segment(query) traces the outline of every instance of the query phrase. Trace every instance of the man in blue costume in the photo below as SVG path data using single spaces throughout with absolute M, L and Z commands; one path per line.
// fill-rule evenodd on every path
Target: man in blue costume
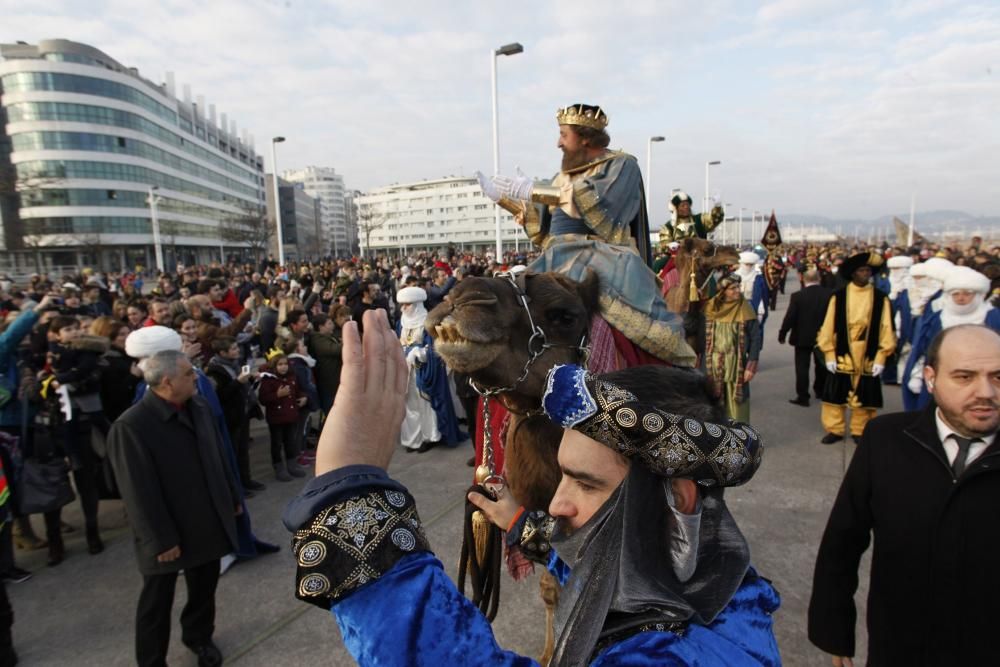
M 682 318 L 668 310 L 651 267 L 652 261 L 641 172 L 635 157 L 623 152 L 609 150 L 608 117 L 600 107 L 580 103 L 558 110 L 556 117 L 559 124 L 558 148 L 563 152 L 561 171 L 549 183 L 537 182 L 519 173 L 516 177 L 496 176 L 491 181 L 478 174 L 485 195 L 513 214 L 533 243 L 541 249 L 541 255 L 527 268 L 535 272 L 555 271 L 581 282 L 591 270 L 600 277 L 600 304 L 602 317 L 636 346 L 665 362 L 692 368 L 696 362 L 695 353 L 685 341 Z
M 177 331 L 161 326 L 149 326 L 132 332 L 126 340 L 126 354 L 140 361 L 164 350 L 182 350 L 182 341 Z M 253 533 L 249 512 L 245 504 L 245 499 L 240 499 L 243 506 L 242 512 L 236 517 L 238 551 L 223 558 L 223 572 L 238 559 L 251 559 L 258 555 L 277 552 L 279 548 L 275 545 L 259 540 Z M 227 455 L 234 470 L 238 470 L 235 454 L 225 421 L 221 406 L 211 381 L 202 371 L 195 369 L 197 394 L 207 401 L 221 433 Z M 134 402 L 138 402 L 146 392 L 148 386 L 143 382 L 138 385 Z
M 432 338 L 423 326 L 428 314 L 424 304 L 429 296 L 423 288 L 412 286 L 397 291 L 396 300 L 401 306 L 401 315 L 397 330 L 409 371 L 406 411 L 401 429 L 400 440 L 407 452 L 424 453 L 439 443 L 454 447 L 467 438 L 460 432 L 447 376 L 447 369 L 443 361 L 435 352 Z
M 763 327 L 769 313 L 768 305 L 769 299 L 769 292 L 765 277 L 759 268 L 762 259 L 759 253 L 752 251 L 740 252 L 739 259 L 739 266 L 736 272 L 740 277 L 742 293 L 757 315 L 758 321 Z
M 597 377 L 574 365 L 553 369 L 543 404 L 547 414 L 566 429 L 558 456 L 564 477 L 550 507 L 555 522 L 535 513 L 520 516 L 511 530 L 524 547 L 533 545 L 540 559 L 547 560 L 566 583 L 557 616 L 558 640 L 552 666 L 686 664 L 730 666 L 781 664 L 770 617 L 780 602 L 774 590 L 750 568 L 747 545 L 725 506 L 719 485 L 746 482 L 760 464 L 760 439 L 750 427 L 712 418 L 718 407 L 690 401 L 694 416 L 669 414 L 615 383 L 659 370 L 685 375 L 684 371 L 646 367 Z M 500 649 L 484 616 L 457 590 L 429 549 L 412 496 L 386 474 L 403 416 L 408 373 L 402 352 L 382 313 L 365 313 L 363 350 L 355 323 L 345 324 L 342 387 L 319 443 L 316 477 L 284 511 L 298 565 L 296 591 L 298 598 L 334 613 L 348 649 L 360 665 L 535 665 L 531 659 Z M 648 400 L 658 392 L 652 385 L 641 392 Z M 488 511 L 492 503 L 482 498 L 476 503 Z
M 910 304 L 910 288 L 912 284 L 909 273 L 914 261 L 905 254 L 891 256 L 886 262 L 889 272 L 889 288 L 888 292 L 893 315 L 894 326 L 897 333 L 897 344 L 896 353 L 887 362 L 886 368 L 882 375 L 883 384 L 895 385 L 900 383 L 900 377 L 904 370 L 911 345 L 913 332 L 913 316 Z
M 986 298 L 990 291 L 991 284 L 989 278 L 969 267 L 953 266 L 944 275 L 940 310 L 926 312 L 916 331 L 903 374 L 903 404 L 906 411 L 920 410 L 928 405 L 932 398 L 924 377 L 924 371 L 927 355 L 932 342 L 942 330 L 964 324 L 980 324 L 1000 332 L 1000 311 L 993 307 Z

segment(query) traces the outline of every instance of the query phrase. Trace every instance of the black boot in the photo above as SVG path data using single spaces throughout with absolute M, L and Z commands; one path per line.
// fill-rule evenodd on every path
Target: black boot
M 86 528 L 86 539 L 88 547 L 88 552 L 92 555 L 100 553 L 104 550 L 104 546 L 99 534 L 98 529 L 96 525 L 88 525 Z

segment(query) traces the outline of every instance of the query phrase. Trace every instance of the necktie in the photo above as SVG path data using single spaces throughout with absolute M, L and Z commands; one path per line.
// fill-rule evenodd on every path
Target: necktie
M 974 442 L 979 442 L 980 438 L 965 438 L 952 433 L 952 437 L 958 446 L 958 452 L 952 464 L 952 469 L 955 477 L 957 478 L 961 475 L 965 468 L 970 446 Z

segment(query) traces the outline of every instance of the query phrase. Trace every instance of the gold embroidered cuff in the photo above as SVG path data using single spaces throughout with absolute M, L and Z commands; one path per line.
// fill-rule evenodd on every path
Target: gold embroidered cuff
M 549 206 L 559 206 L 561 197 L 561 189 L 557 186 L 535 184 L 532 189 L 532 193 L 531 197 L 533 202 L 540 203 Z

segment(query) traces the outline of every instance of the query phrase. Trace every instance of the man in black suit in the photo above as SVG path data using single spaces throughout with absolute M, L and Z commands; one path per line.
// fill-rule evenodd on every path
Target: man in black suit
M 833 656 L 834 666 L 850 666 L 855 652 L 856 611 L 854 597 L 858 583 L 858 568 L 863 553 L 874 543 L 867 604 L 868 664 L 920 666 L 997 664 L 996 600 L 1000 595 L 1000 573 L 995 559 L 1000 550 L 1000 525 L 995 518 L 1000 501 L 1000 450 L 996 442 L 1000 415 L 1000 334 L 982 325 L 958 325 L 939 334 L 929 348 L 923 378 L 935 400 L 920 412 L 897 412 L 869 420 L 838 492 L 818 552 L 808 616 L 808 635 L 813 644 Z
M 816 269 L 812 267 L 803 274 L 803 289 L 791 295 L 790 302 L 778 334 L 779 343 L 785 344 L 786 337 L 790 333 L 789 342 L 795 349 L 796 396 L 788 402 L 805 407 L 809 407 L 809 371 L 810 359 L 814 360 L 815 378 L 813 385 L 813 395 L 819 396 L 827 373 L 823 360 L 814 354 L 817 333 L 823 322 L 831 292 L 819 284 L 819 275 Z
M 142 399 L 119 417 L 108 434 L 109 455 L 135 537 L 136 560 L 143 580 L 136 616 L 135 639 L 136 663 L 142 667 L 166 666 L 175 585 L 179 572 L 183 569 L 188 591 L 187 602 L 181 615 L 182 642 L 198 655 L 198 667 L 214 667 L 223 663 L 221 653 L 212 640 L 215 616 L 215 594 L 220 572 L 220 558 L 234 550 L 237 543 L 235 516 L 243 512 L 235 471 L 230 468 L 222 439 L 209 404 L 196 393 L 196 373 L 182 351 L 162 351 L 145 360 L 144 378 L 149 388 Z

